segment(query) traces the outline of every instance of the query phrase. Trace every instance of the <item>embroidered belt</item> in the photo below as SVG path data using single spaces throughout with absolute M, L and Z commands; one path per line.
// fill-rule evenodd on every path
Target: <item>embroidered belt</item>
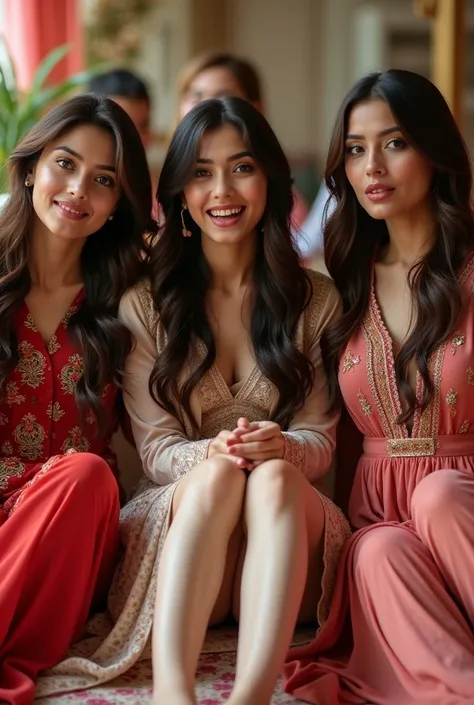
M 474 434 L 463 434 L 441 435 L 434 438 L 426 437 L 398 438 L 375 438 L 365 437 L 363 447 L 365 456 L 382 457 L 390 457 L 394 458 L 405 457 L 452 456 L 474 455 Z

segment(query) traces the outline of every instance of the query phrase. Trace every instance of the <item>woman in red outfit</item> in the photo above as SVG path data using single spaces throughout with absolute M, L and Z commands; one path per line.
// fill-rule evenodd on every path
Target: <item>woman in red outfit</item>
M 60 660 L 75 637 L 81 633 L 93 601 L 104 593 L 114 566 L 118 541 L 119 500 L 114 457 L 110 449 L 110 438 L 118 422 L 118 391 L 125 357 L 131 348 L 131 335 L 116 317 L 120 296 L 140 275 L 143 232 L 156 229 L 148 215 L 151 211 L 151 186 L 144 150 L 132 122 L 121 108 L 106 98 L 89 95 L 77 97 L 53 109 L 29 133 L 10 156 L 11 193 L 0 217 L 0 702 L 22 705 L 33 702 L 37 673 Z

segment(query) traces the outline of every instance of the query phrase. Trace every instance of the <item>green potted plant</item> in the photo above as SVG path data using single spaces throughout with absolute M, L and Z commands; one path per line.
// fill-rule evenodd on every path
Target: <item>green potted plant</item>
M 7 176 L 5 165 L 9 155 L 17 143 L 23 136 L 39 119 L 47 109 L 49 105 L 62 99 L 75 89 L 87 83 L 91 77 L 98 69 L 86 70 L 76 74 L 56 85 L 50 87 L 46 83 L 47 79 L 53 69 L 63 58 L 69 50 L 67 44 L 54 49 L 46 56 L 37 69 L 30 88 L 27 92 L 21 92 L 16 84 L 14 65 L 8 51 L 5 51 L 6 61 L 2 67 L 0 63 L 0 194 L 4 194 L 7 189 Z M 0 206 L 2 200 L 0 195 Z

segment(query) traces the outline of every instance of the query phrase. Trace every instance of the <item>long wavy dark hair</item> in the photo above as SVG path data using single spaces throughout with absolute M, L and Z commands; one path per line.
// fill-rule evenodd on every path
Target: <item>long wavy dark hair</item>
M 9 159 L 10 195 L 0 214 L 0 395 L 4 392 L 6 381 L 19 359 L 14 322 L 15 316 L 31 287 L 31 279 L 28 264 L 29 242 L 34 213 L 31 189 L 25 186 L 25 181 L 46 146 L 63 134 L 81 125 L 94 125 L 112 134 L 116 147 L 116 173 L 122 192 L 112 220 L 107 220 L 101 229 L 88 237 L 81 253 L 85 295 L 84 302 L 68 322 L 68 333 L 84 359 L 84 373 L 76 387 L 76 399 L 82 415 L 86 409 L 92 410 L 98 420 L 99 430 L 105 431 L 107 420 L 100 398 L 107 383 L 112 382 L 120 386 L 125 358 L 132 346 L 131 334 L 117 318 L 119 300 L 126 289 L 135 283 L 145 265 L 143 256 L 145 232 L 155 233 L 158 225 L 151 219 L 152 201 L 152 188 L 145 152 L 136 129 L 127 114 L 114 102 L 104 97 L 88 94 L 73 98 L 54 108 L 35 125 L 14 150 Z
M 211 278 L 211 271 L 202 251 L 200 230 L 187 213 L 187 227 L 193 232 L 191 237 L 183 238 L 180 218 L 183 191 L 194 173 L 202 136 L 229 124 L 239 131 L 268 180 L 266 208 L 258 228 L 257 252 L 254 265 L 253 308 L 250 333 L 257 363 L 261 371 L 279 390 L 279 401 L 273 418 L 285 428 L 304 401 L 312 386 L 313 378 L 312 365 L 294 343 L 296 325 L 311 296 L 311 284 L 301 265 L 292 240 L 290 220 L 293 205 L 292 182 L 288 161 L 272 129 L 259 111 L 246 101 L 235 97 L 221 100 L 207 100 L 194 107 L 183 119 L 174 134 L 161 173 L 158 192 L 166 223 L 150 256 L 152 296 L 168 341 L 156 362 L 150 378 L 150 392 L 155 400 L 171 413 L 180 416 L 183 411 L 196 429 L 196 424 L 190 405 L 191 393 L 216 359 L 216 346 L 205 310 L 205 301 Z M 204 341 L 207 351 L 204 358 L 182 384 L 178 380 L 198 340 Z
M 449 336 L 458 319 L 463 305 L 461 289 L 458 280 L 459 270 L 474 247 L 474 218 L 471 201 L 472 176 L 469 154 L 448 105 L 439 91 L 428 79 L 404 69 L 370 73 L 359 80 L 344 98 L 336 120 L 328 155 L 325 178 L 335 209 L 325 228 L 325 248 L 326 266 L 343 298 L 343 316 L 326 330 L 322 338 L 323 359 L 329 377 L 331 410 L 339 406 L 341 399 L 337 378 L 340 355 L 351 336 L 360 325 L 369 301 L 371 264 L 379 248 L 388 243 L 388 231 L 385 221 L 372 219 L 358 202 L 345 171 L 345 142 L 350 114 L 356 104 L 379 98 L 387 103 L 399 128 L 409 144 L 431 164 L 433 171 L 431 201 L 437 228 L 437 235 L 430 251 L 410 269 L 408 278 L 413 300 L 413 329 L 396 357 L 396 379 L 406 407 L 397 422 L 401 424 L 411 421 L 417 405 L 417 400 L 408 382 L 409 361 L 415 361 L 424 383 L 424 392 L 420 408 L 426 408 L 434 392 L 428 364 L 431 353 Z

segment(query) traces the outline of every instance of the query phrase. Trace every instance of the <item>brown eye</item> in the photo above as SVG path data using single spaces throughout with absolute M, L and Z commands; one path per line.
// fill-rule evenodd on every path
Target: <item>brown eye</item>
M 66 158 L 60 158 L 56 160 L 56 162 L 61 168 L 66 169 L 72 169 L 74 166 L 73 162 L 70 159 Z

